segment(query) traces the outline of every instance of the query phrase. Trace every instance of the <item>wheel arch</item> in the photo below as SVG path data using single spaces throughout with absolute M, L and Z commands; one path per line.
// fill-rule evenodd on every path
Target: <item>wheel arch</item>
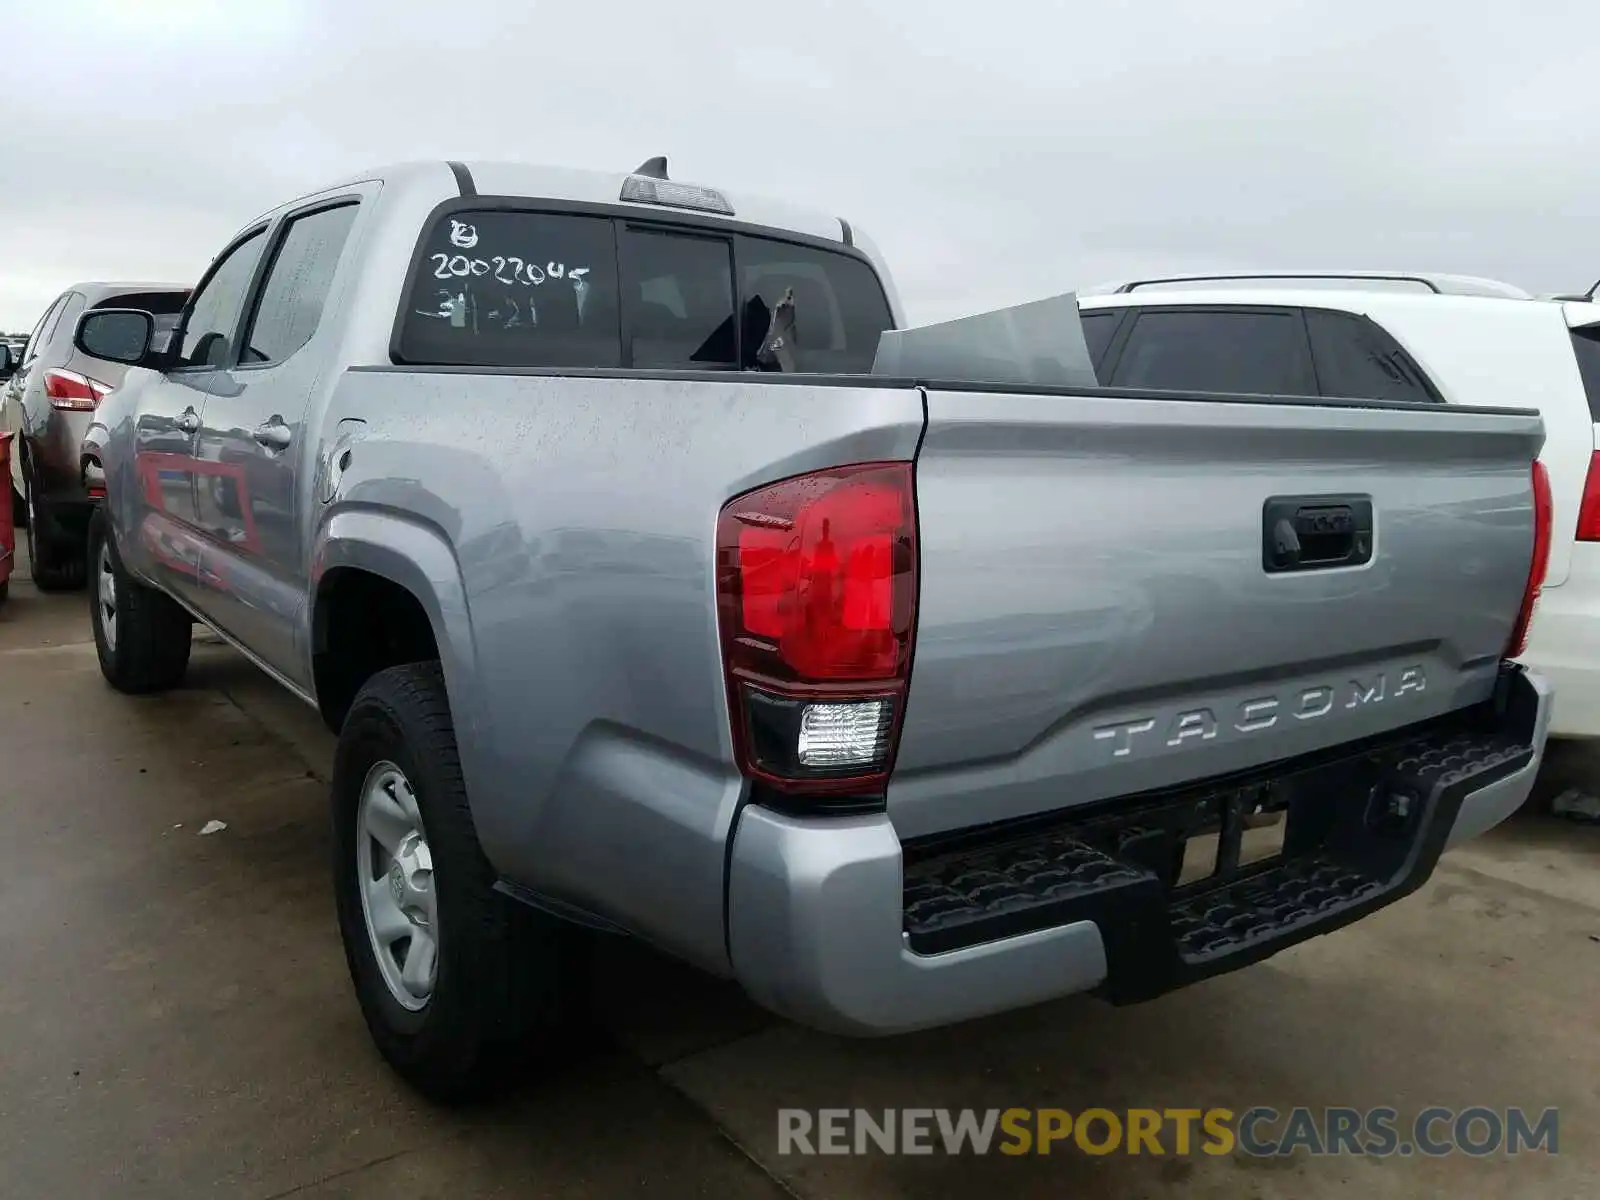
M 348 509 L 333 514 L 320 528 L 312 555 L 311 602 L 305 629 L 316 699 L 325 722 L 336 733 L 360 684 L 377 670 L 415 659 L 403 656 L 416 651 L 415 639 L 427 636 L 440 662 L 466 768 L 478 715 L 474 706 L 476 661 L 470 614 L 458 560 L 441 532 L 416 520 L 374 510 Z M 373 652 L 339 639 L 356 627 L 343 623 L 341 613 L 382 614 L 377 622 L 363 622 L 362 630 L 388 621 L 402 659 L 383 653 L 352 664 L 342 656 Z M 414 615 L 404 610 L 408 601 L 416 606 Z M 426 634 L 416 624 L 425 621 Z

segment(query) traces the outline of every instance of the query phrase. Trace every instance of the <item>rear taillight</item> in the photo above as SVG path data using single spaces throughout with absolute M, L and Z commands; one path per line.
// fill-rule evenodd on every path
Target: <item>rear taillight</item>
M 824 470 L 784 480 L 737 497 L 722 508 L 717 531 L 717 582 L 719 618 L 735 749 L 741 772 L 783 793 L 861 797 L 883 789 L 890 772 L 906 699 L 917 603 L 917 538 L 912 463 L 871 463 Z
M 1543 463 L 1535 459 L 1532 465 L 1532 487 L 1534 503 L 1534 530 L 1532 554 L 1523 600 L 1508 646 L 1506 657 L 1516 659 L 1526 651 L 1530 627 L 1546 576 L 1552 535 L 1552 501 L 1548 474 Z
M 92 411 L 112 388 L 108 385 L 76 372 L 54 368 L 44 370 L 43 377 L 46 395 L 52 407 L 63 410 Z
M 1600 541 L 1600 450 L 1592 454 L 1585 482 L 1576 529 L 1576 541 Z

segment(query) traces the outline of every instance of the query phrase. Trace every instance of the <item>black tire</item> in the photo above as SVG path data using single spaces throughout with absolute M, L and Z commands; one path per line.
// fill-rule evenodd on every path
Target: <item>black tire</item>
M 90 519 L 87 561 L 95 563 L 95 585 L 89 589 L 91 620 L 99 663 L 105 679 L 115 689 L 126 694 L 145 694 L 173 688 L 183 681 L 192 648 L 192 622 L 187 612 L 168 596 L 134 580 L 125 570 L 103 510 L 98 510 Z M 114 601 L 111 619 L 114 636 L 108 637 L 107 617 L 102 602 L 100 574 L 110 575 Z
M 12 521 L 14 529 L 25 529 L 29 523 L 27 513 L 25 497 L 20 493 L 14 482 L 10 484 L 12 500 Z
M 441 668 L 436 661 L 389 668 L 373 676 L 359 692 L 343 724 L 336 753 L 332 790 L 335 893 L 339 926 L 355 991 L 368 1028 L 383 1058 L 409 1083 L 437 1102 L 458 1103 L 492 1095 L 536 1067 L 552 1064 L 579 1046 L 588 973 L 585 932 L 495 892 L 496 874 L 481 849 L 471 817 Z M 438 957 L 433 991 L 420 1011 L 401 1006 L 385 981 L 366 922 L 360 891 L 358 814 L 362 788 L 374 766 L 385 761 L 399 768 L 412 789 L 431 856 L 431 884 L 437 895 Z
M 55 592 L 75 590 L 85 585 L 87 556 L 84 547 L 53 541 L 46 535 L 51 523 L 45 511 L 46 500 L 39 492 L 34 476 L 25 458 L 23 468 L 24 485 L 32 499 L 32 511 L 25 523 L 32 581 L 41 592 Z M 24 513 L 29 512 L 25 496 Z

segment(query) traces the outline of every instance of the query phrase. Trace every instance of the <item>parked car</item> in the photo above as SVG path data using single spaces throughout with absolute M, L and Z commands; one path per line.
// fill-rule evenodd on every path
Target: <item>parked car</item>
M 1467 276 L 1420 273 L 1347 272 L 1154 278 L 1111 285 L 1080 298 L 1083 323 L 1102 380 L 1113 386 L 1342 396 L 1363 395 L 1417 403 L 1504 404 L 1541 411 L 1548 436 L 1541 457 L 1548 470 L 1554 505 L 1552 544 L 1547 576 L 1523 661 L 1549 679 L 1558 697 L 1551 735 L 1600 738 L 1600 305 L 1582 298 L 1538 299 L 1510 284 Z
M 238 646 L 339 734 L 332 792 L 337 913 L 353 984 L 374 1040 L 396 1069 L 437 1096 L 470 1094 L 565 1040 L 583 1006 L 582 931 L 627 932 L 740 984 L 762 1005 L 812 1026 L 860 1036 L 926 1028 L 1090 989 L 1130 1003 L 1233 969 L 1369 914 L 1422 884 L 1443 849 L 1499 822 L 1525 798 L 1543 749 L 1550 690 L 1515 659 L 1543 574 L 1551 511 L 1537 413 L 1400 402 L 995 385 L 989 346 L 950 341 L 946 381 L 872 374 L 881 334 L 901 321 L 889 275 L 858 229 L 829 215 L 670 180 L 660 160 L 627 176 L 494 164 L 417 164 L 355 177 L 254 219 L 212 263 L 165 353 L 146 350 L 153 319 L 135 311 L 89 313 L 78 344 L 137 366 L 101 407 L 84 452 L 107 497 L 91 528 L 93 631 L 104 677 L 129 694 L 175 686 L 184 676 L 195 618 Z M 998 367 L 1037 361 L 1024 339 Z
M 127 367 L 120 363 L 84 354 L 74 348 L 72 335 L 78 318 L 86 311 L 133 306 L 153 314 L 158 339 L 174 327 L 188 292 L 177 284 L 87 282 L 69 287 L 51 303 L 33 330 L 20 357 L 19 368 L 0 390 L 4 429 L 16 435 L 12 456 L 13 505 L 27 528 L 33 581 L 41 589 L 52 590 L 82 586 L 85 572 L 86 529 L 93 498 L 85 491 L 80 469 L 80 447 L 83 434 L 103 396 L 120 383 Z

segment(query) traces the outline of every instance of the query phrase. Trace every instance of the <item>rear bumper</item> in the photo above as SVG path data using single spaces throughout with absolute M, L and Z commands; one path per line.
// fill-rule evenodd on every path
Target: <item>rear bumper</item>
M 43 510 L 43 521 L 34 536 L 54 544 L 81 544 L 86 540 L 88 523 L 93 511 L 93 503 L 84 486 L 80 465 L 80 454 L 83 438 L 93 417 L 92 413 L 51 409 L 28 439 L 28 453 L 32 473 L 41 494 L 42 504 L 36 503 L 35 512 Z
M 84 437 L 94 418 L 94 413 L 49 408 L 27 433 L 29 455 L 33 470 L 44 493 L 54 501 L 58 497 L 65 501 L 84 496 L 80 466 L 81 453 Z
M 803 820 L 748 806 L 739 819 L 729 864 L 728 941 L 735 975 L 757 1002 L 802 1023 L 841 1034 L 880 1035 L 938 1026 L 1092 989 L 1116 1003 L 1136 1002 L 1260 960 L 1283 948 L 1350 923 L 1420 887 L 1447 846 L 1485 832 L 1523 804 L 1536 774 L 1550 720 L 1550 688 L 1537 677 L 1517 670 L 1504 676 L 1499 702 L 1331 759 L 1289 762 L 1271 770 L 1172 793 L 1087 806 L 1021 827 L 976 831 L 934 844 L 902 845 L 887 816 Z M 1282 858 L 1227 879 L 1174 889 L 1160 864 L 1213 813 L 1239 812 L 1237 798 L 1269 795 L 1285 807 L 1288 832 Z M 1408 794 L 1405 819 L 1376 828 L 1369 818 L 1375 794 Z

